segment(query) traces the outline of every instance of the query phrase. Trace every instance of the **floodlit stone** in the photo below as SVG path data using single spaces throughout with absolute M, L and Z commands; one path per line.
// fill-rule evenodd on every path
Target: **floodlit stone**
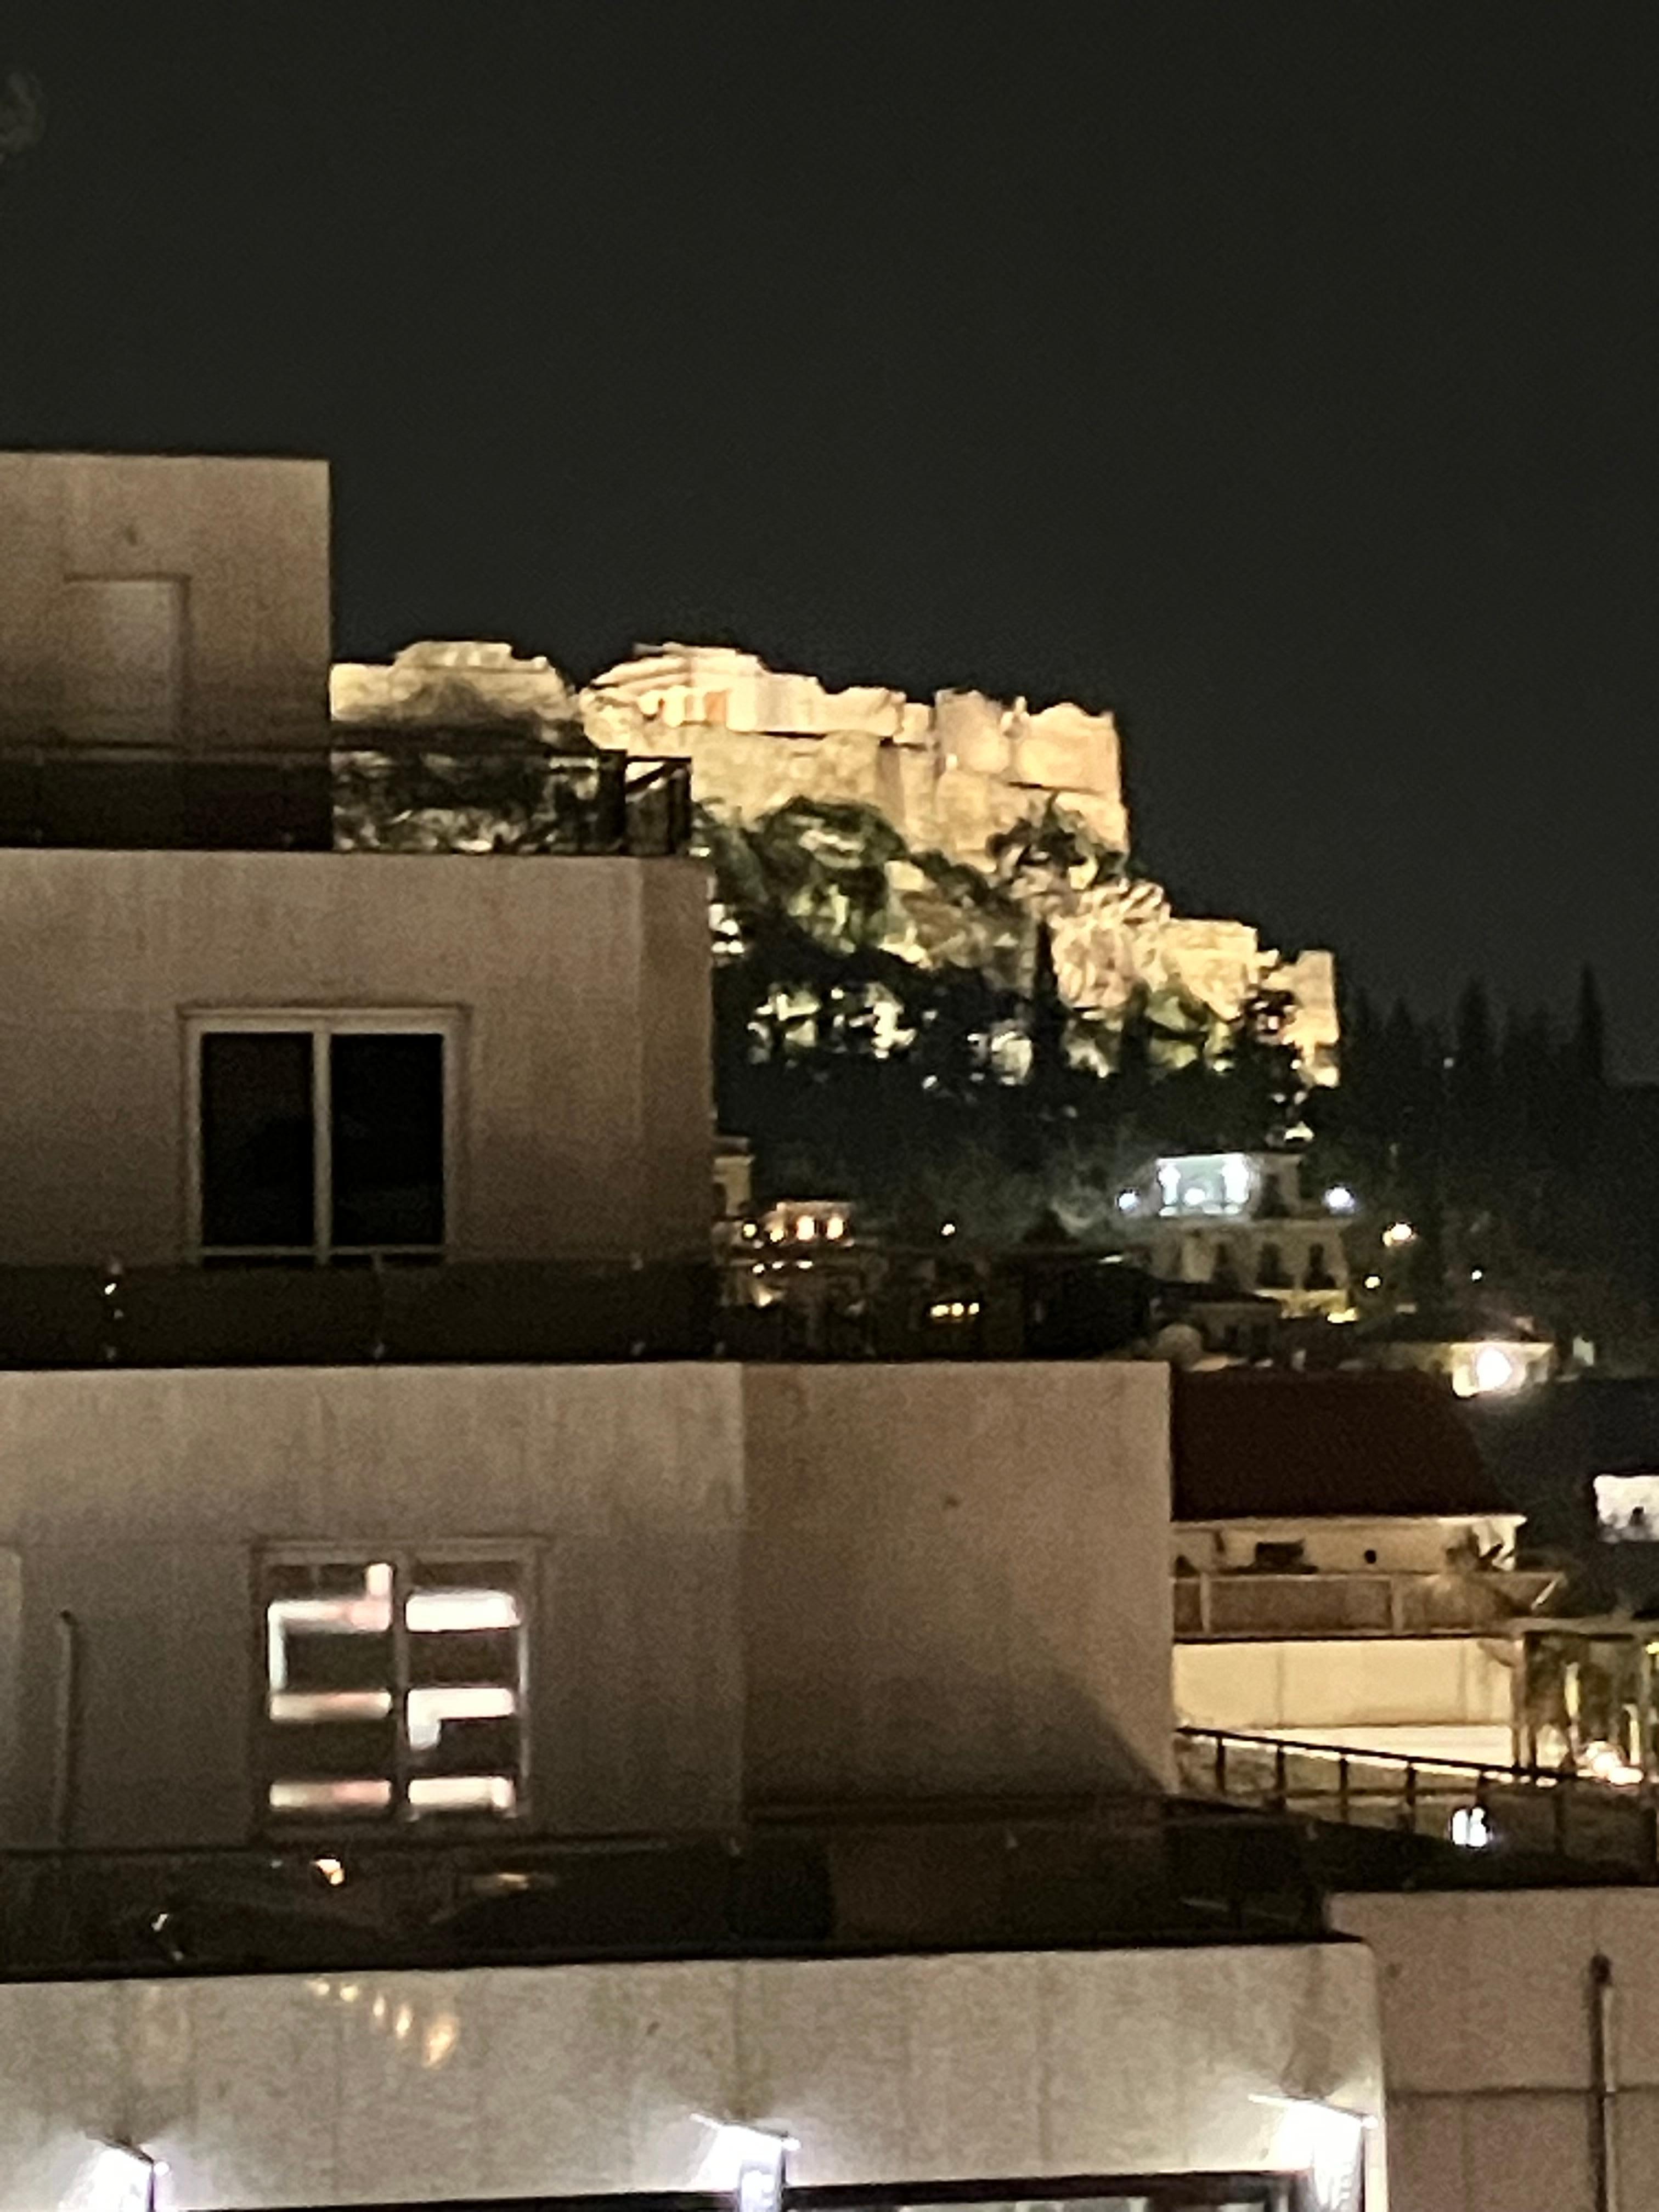
M 543 656 L 520 659 L 505 641 L 421 641 L 404 648 L 390 664 L 336 664 L 330 675 L 331 714 L 336 723 L 362 725 L 403 723 L 441 725 L 493 721 L 532 721 L 541 726 L 568 725 L 577 716 L 576 698 L 563 674 Z
M 1067 702 L 1024 716 L 1013 744 L 1012 769 L 1015 781 L 1046 789 L 1085 792 L 1121 801 L 1121 779 L 1118 737 L 1111 714 L 1094 714 Z
M 1060 988 L 1075 1012 L 1112 1024 L 1137 991 L 1147 994 L 1176 1021 L 1194 1004 L 1218 1024 L 1232 1021 L 1259 991 L 1284 990 L 1293 1001 L 1285 1034 L 1313 1080 L 1334 1081 L 1339 1033 L 1332 956 L 1316 950 L 1286 960 L 1243 921 L 1175 917 L 1159 885 L 1119 872 L 1130 841 L 1113 715 L 1063 702 L 1033 710 L 969 690 L 942 690 L 928 702 L 876 684 L 830 691 L 813 675 L 775 670 L 738 647 L 672 643 L 641 647 L 574 697 L 556 668 L 497 644 L 411 646 L 387 668 L 340 667 L 334 672 L 333 703 L 339 721 L 456 720 L 456 698 L 480 711 L 528 713 L 550 724 L 576 715 L 592 743 L 637 754 L 688 756 L 697 801 L 721 820 L 753 823 L 793 800 L 866 806 L 885 818 L 912 855 L 937 854 L 1001 886 L 984 913 L 971 915 L 910 861 L 890 863 L 886 949 L 916 962 L 952 961 L 1027 982 L 1038 921 L 1048 927 Z

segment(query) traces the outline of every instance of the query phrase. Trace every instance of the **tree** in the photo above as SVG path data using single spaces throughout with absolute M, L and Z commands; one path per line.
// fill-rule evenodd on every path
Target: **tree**
M 1580 970 L 1574 1030 L 1571 1044 L 1571 1063 L 1577 1080 L 1586 1088 L 1599 1090 L 1606 1085 L 1605 1018 L 1599 988 L 1593 968 L 1586 963 Z

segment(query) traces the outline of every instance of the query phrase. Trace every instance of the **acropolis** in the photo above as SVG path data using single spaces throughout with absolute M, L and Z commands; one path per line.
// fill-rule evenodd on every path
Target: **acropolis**
M 337 664 L 331 673 L 331 711 L 337 725 L 458 726 L 485 721 L 533 724 L 553 747 L 578 744 L 690 757 L 696 799 L 714 815 L 750 823 L 793 799 L 864 805 L 884 816 L 913 853 L 934 852 L 985 873 L 994 870 L 996 842 L 1021 824 L 1058 821 L 1119 865 L 1072 871 L 1044 903 L 1060 987 L 1073 1009 L 1109 1022 L 1134 993 L 1178 994 L 1226 1022 L 1261 990 L 1285 992 L 1293 1005 L 1286 1034 L 1313 1080 L 1334 1080 L 1339 1034 L 1332 954 L 1314 949 L 1290 956 L 1264 946 L 1246 921 L 1176 916 L 1162 888 L 1120 865 L 1131 848 L 1114 715 L 1067 702 L 1035 708 L 967 690 L 942 690 L 925 702 L 880 685 L 830 690 L 811 674 L 775 672 L 755 655 L 726 647 L 672 643 L 643 648 L 579 690 L 546 658 L 520 658 L 506 643 L 428 642 L 408 646 L 388 664 Z

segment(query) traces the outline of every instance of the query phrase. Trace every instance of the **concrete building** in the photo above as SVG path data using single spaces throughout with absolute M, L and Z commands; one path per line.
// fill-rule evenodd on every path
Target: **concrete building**
M 1561 1573 L 1516 1569 L 1516 1542 L 1522 1521 L 1492 1480 L 1444 1386 L 1424 1376 L 1363 1372 L 1328 1375 L 1230 1372 L 1175 1378 L 1173 1549 L 1176 1707 L 1184 1725 L 1391 1756 L 1507 1768 L 1516 1764 L 1524 1665 L 1523 1624 L 1548 1606 Z
M 8 453 L 0 460 L 0 744 L 155 747 L 195 753 L 315 748 L 325 741 L 330 647 L 328 469 L 319 461 Z
M 1385 2033 L 1391 2204 L 1414 2212 L 1647 2212 L 1659 2199 L 1659 1892 L 1625 1887 L 1431 1896 L 1348 1895 L 1333 1900 L 1333 1923 L 1364 1941 L 1377 1960 Z
M 1375 1993 L 1364 1948 L 1336 1938 L 1275 1851 L 1239 1853 L 1233 1815 L 1171 1803 L 1167 1376 L 1158 1366 L 1088 1363 L 792 1369 L 656 1357 L 655 1286 L 709 1231 L 707 932 L 684 855 L 608 841 L 605 858 L 270 849 L 266 828 L 219 817 L 183 710 L 161 758 L 177 799 L 159 843 L 131 830 L 89 725 L 51 726 L 71 769 L 27 796 L 28 843 L 0 817 L 12 1181 L 0 1255 L 0 2212 L 275 2212 L 286 2206 L 588 2203 L 763 2212 L 923 2202 L 1342 2211 L 1385 2191 Z M 0 688 L 75 696 L 73 623 L 0 651 Z M 139 725 L 161 619 L 115 627 L 100 691 Z M 248 743 L 292 729 L 282 653 L 238 707 Z M 204 577 L 234 555 L 242 512 L 234 471 L 190 549 Z M 271 530 L 272 594 L 327 599 L 313 545 Z M 62 477 L 92 509 L 173 478 L 79 461 Z M 0 469 L 0 543 L 40 480 Z

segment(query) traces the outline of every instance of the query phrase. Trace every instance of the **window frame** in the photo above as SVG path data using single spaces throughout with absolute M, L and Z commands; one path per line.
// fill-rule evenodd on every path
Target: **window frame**
M 538 1608 L 538 1546 L 528 1538 L 436 1537 L 384 1542 L 366 1539 L 274 1540 L 256 1545 L 250 1559 L 256 1810 L 255 1828 L 261 1836 L 274 1838 L 325 1832 L 370 1837 L 414 1832 L 441 1836 L 476 1831 L 494 1834 L 532 1826 L 533 1770 L 531 1723 L 533 1644 Z M 392 1618 L 393 1753 L 387 1775 L 392 1794 L 385 1811 L 357 1812 L 339 1808 L 283 1812 L 270 1806 L 270 1790 L 279 1778 L 275 1754 L 283 1728 L 269 1716 L 269 1570 L 287 1566 L 331 1566 L 366 1570 L 375 1564 L 390 1564 L 394 1579 Z M 518 1669 L 515 1685 L 518 1754 L 514 1808 L 508 1814 L 478 1808 L 416 1813 L 407 1802 L 412 1765 L 406 1700 L 410 1691 L 406 1601 L 411 1566 L 422 1557 L 431 1564 L 511 1563 L 519 1570 Z
M 370 1263 L 381 1257 L 444 1261 L 454 1247 L 461 1200 L 459 1127 L 462 1099 L 461 1054 L 465 1035 L 465 1014 L 456 1007 L 263 1006 L 181 1010 L 185 1079 L 185 1220 L 186 1249 L 191 1263 L 288 1261 L 325 1267 L 341 1261 Z M 337 1244 L 333 1240 L 331 1055 L 325 1047 L 336 1035 L 436 1035 L 442 1040 L 442 1111 L 443 1240 L 436 1244 Z M 219 1245 L 204 1242 L 203 1042 L 209 1034 L 307 1034 L 312 1040 L 311 1097 L 313 1120 L 313 1239 L 309 1245 Z

